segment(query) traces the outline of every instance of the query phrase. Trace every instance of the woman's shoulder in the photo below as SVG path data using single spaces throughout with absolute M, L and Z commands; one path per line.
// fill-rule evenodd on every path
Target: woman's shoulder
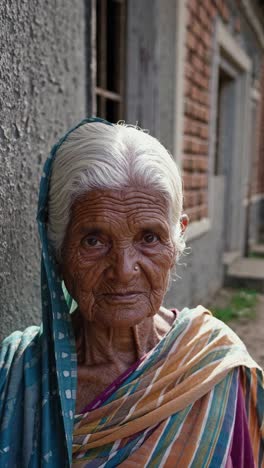
M 237 366 L 245 366 L 249 368 L 256 368 L 261 369 L 259 366 L 249 354 L 245 344 L 235 332 L 225 323 L 213 316 L 212 312 L 202 305 L 198 305 L 197 307 L 191 308 L 183 308 L 178 314 L 177 318 L 178 326 L 184 330 L 189 336 L 189 340 L 193 340 L 197 342 L 202 340 L 204 343 L 204 349 L 207 349 L 209 353 L 217 351 L 223 357 Z
M 0 352 L 1 354 L 7 351 L 7 350 L 11 351 L 16 352 L 17 349 L 21 348 L 23 349 L 27 347 L 38 336 L 40 330 L 40 326 L 31 326 L 24 329 L 26 330 L 20 331 L 15 331 L 13 332 L 5 338 L 3 340 L 0 344 Z
M 187 320 L 196 324 L 201 327 L 202 326 L 206 326 L 207 330 L 222 331 L 229 334 L 234 338 L 237 339 L 241 342 L 239 338 L 231 328 L 227 324 L 215 317 L 212 311 L 202 305 L 198 305 L 195 307 L 190 308 L 186 307 L 179 311 L 177 315 L 180 320 Z
M 18 378 L 36 358 L 40 351 L 40 345 L 39 347 L 41 333 L 40 332 L 40 327 L 35 326 L 31 326 L 22 331 L 15 331 L 5 338 L 0 345 L 0 396 L 2 395 L 11 379 L 11 374 L 16 376 Z
M 178 316 L 183 320 L 191 321 L 191 326 L 194 330 L 194 332 L 201 333 L 207 333 L 211 336 L 210 340 L 214 341 L 216 339 L 221 339 L 222 342 L 224 342 L 226 338 L 230 344 L 231 343 L 240 347 L 245 348 L 245 345 L 239 337 L 227 324 L 215 317 L 212 311 L 202 305 L 199 305 L 193 308 L 186 308 L 182 309 Z

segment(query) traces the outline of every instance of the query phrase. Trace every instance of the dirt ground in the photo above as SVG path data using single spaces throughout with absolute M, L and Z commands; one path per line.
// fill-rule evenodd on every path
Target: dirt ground
M 236 320 L 229 321 L 228 324 L 237 334 L 245 344 L 248 350 L 251 355 L 262 368 L 264 368 L 264 295 L 258 294 L 258 301 L 256 307 L 256 312 L 255 317 L 250 319 L 246 318 L 240 318 Z M 221 290 L 219 294 L 215 297 L 214 303 L 221 307 L 228 297 L 232 292 L 225 290 Z

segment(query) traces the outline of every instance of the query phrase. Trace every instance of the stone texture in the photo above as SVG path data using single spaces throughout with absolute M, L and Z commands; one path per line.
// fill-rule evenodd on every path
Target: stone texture
M 76 0 L 52 0 L 48 2 L 20 0 L 10 0 L 0 4 L 0 167 L 1 175 L 0 202 L 0 338 L 14 330 L 32 324 L 39 324 L 40 315 L 39 266 L 40 262 L 39 245 L 36 222 L 35 223 L 38 190 L 42 167 L 51 146 L 62 132 L 85 115 L 85 96 L 84 87 L 85 81 L 84 18 L 83 3 Z

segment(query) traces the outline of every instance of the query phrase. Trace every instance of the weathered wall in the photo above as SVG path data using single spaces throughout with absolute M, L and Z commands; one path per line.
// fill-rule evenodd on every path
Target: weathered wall
M 141 126 L 160 139 L 169 151 L 173 153 L 174 102 L 175 74 L 176 22 L 176 0 L 143 0 L 128 0 L 127 41 L 127 67 L 126 90 L 126 118 L 127 122 Z
M 262 106 L 261 105 L 260 115 L 259 130 L 260 134 L 259 135 L 260 139 L 259 144 L 259 157 L 258 178 L 258 183 L 256 193 L 260 193 L 264 196 L 264 58 L 263 61 L 261 72 L 262 72 L 261 86 Z M 264 219 L 262 219 L 262 222 L 264 226 Z
M 203 235 L 194 239 L 187 243 L 186 253 L 180 258 L 179 265 L 176 266 L 176 281 L 172 282 L 171 287 L 166 296 L 164 304 L 168 307 L 177 307 L 180 311 L 184 306 L 194 307 L 200 304 L 206 305 L 218 289 L 222 286 L 224 269 L 222 260 L 223 250 L 224 202 L 223 204 L 224 190 L 224 179 L 222 176 L 214 177 L 214 189 L 212 193 L 212 211 L 211 228 Z
M 252 200 L 250 206 L 249 213 L 245 213 L 245 217 L 248 216 L 250 221 L 249 238 L 249 242 L 251 246 L 260 242 L 261 238 L 261 232 L 263 228 L 264 220 L 264 214 L 262 210 L 264 205 L 263 200 L 264 202 L 263 198 L 259 198 L 259 199 Z M 244 207 L 245 212 L 246 211 L 248 207 Z
M 52 0 L 45 2 L 38 0 L 9 0 L 0 4 L 0 169 L 1 173 L 0 202 L 0 338 L 14 330 L 30 324 L 38 324 L 40 315 L 39 272 L 40 255 L 35 218 L 39 182 L 43 164 L 51 145 L 61 133 L 85 114 L 85 81 L 84 20 L 83 2 L 76 0 Z

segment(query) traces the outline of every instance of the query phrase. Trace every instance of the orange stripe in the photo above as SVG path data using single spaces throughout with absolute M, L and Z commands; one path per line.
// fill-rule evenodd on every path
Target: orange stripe
M 169 456 L 164 466 L 168 468 L 175 466 L 188 467 L 197 448 L 197 443 L 203 424 L 204 419 L 208 408 L 209 400 L 209 393 L 203 397 L 203 398 L 196 402 L 187 417 L 182 428 L 179 436 L 171 448 Z
M 136 450 L 132 455 L 127 458 L 128 459 L 119 465 L 123 468 L 142 467 L 146 465 L 147 462 L 152 451 L 161 435 L 167 422 L 166 420 L 158 426 L 158 427 L 144 443 L 141 447 Z

